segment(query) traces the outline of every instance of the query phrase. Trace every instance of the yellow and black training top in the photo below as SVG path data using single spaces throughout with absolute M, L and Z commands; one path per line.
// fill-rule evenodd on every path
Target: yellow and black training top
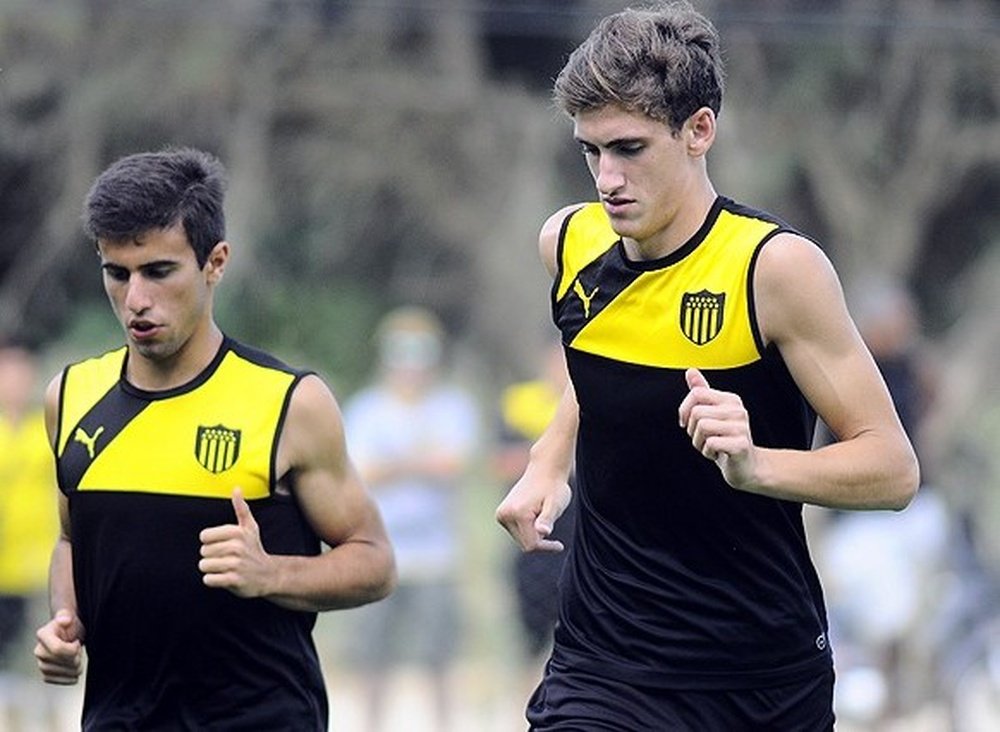
M 776 233 L 789 230 L 778 219 L 719 197 L 698 232 L 676 252 L 655 261 L 630 261 L 600 204 L 587 204 L 570 214 L 561 230 L 552 304 L 580 408 L 576 463 L 578 512 L 576 537 L 564 576 L 554 658 L 558 664 L 664 688 L 748 688 L 786 683 L 829 670 L 831 662 L 822 592 L 806 546 L 800 504 L 748 494 L 728 487 L 716 465 L 699 454 L 678 422 L 678 407 L 688 391 L 683 374 L 689 366 L 702 369 L 712 387 L 740 394 L 748 410 L 755 442 L 763 446 L 809 449 L 815 417 L 790 376 L 777 350 L 763 343 L 754 313 L 753 273 L 758 253 Z
M 170 391 L 146 392 L 125 381 L 126 348 L 69 366 L 63 374 L 56 446 L 58 485 L 69 501 L 74 577 L 80 616 L 86 630 L 88 661 L 83 719 L 84 729 L 326 729 L 327 699 L 311 634 L 316 614 L 290 611 L 263 599 L 241 599 L 225 590 L 205 588 L 198 566 L 202 528 L 236 522 L 230 498 L 234 487 L 241 487 L 261 531 L 263 545 L 269 553 L 316 555 L 321 544 L 301 515 L 288 482 L 275 473 L 277 446 L 292 390 L 306 372 L 293 370 L 276 359 L 226 338 L 212 363 L 190 383 Z

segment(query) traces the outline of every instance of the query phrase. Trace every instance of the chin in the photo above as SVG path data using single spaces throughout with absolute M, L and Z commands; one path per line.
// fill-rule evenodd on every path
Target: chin
M 174 355 L 175 351 L 169 344 L 162 342 L 139 342 L 133 341 L 132 346 L 139 355 L 150 360 L 157 361 L 165 360 Z

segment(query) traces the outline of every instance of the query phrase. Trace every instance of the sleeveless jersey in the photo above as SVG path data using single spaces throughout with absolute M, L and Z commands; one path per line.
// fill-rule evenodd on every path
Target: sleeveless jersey
M 56 446 L 58 483 L 69 502 L 74 581 L 88 654 L 83 729 L 201 730 L 326 730 L 328 710 L 325 688 L 311 634 L 317 614 L 286 610 L 265 599 L 241 599 L 226 590 L 205 587 L 198 568 L 201 529 L 236 522 L 230 495 L 240 485 L 259 526 L 265 551 L 276 554 L 316 555 L 321 547 L 289 491 L 281 489 L 275 471 L 277 445 L 292 389 L 304 374 L 227 338 L 211 364 L 189 384 L 163 392 L 144 392 L 124 380 L 126 348 L 69 366 L 63 373 Z
M 763 344 L 754 313 L 753 271 L 759 251 L 771 237 L 787 228 L 778 219 L 719 197 L 700 230 L 678 250 L 656 261 L 629 261 L 600 204 L 587 204 L 569 215 L 560 234 L 557 273 L 552 292 L 553 316 L 562 336 L 579 407 L 576 471 L 577 532 L 563 577 L 560 617 L 553 658 L 563 665 L 663 688 L 749 688 L 795 681 L 829 669 L 831 661 L 821 587 L 807 549 L 800 504 L 746 493 L 727 486 L 716 464 L 699 454 L 678 422 L 678 407 L 688 391 L 683 374 L 688 367 L 701 368 L 712 388 L 739 393 L 748 411 L 756 445 L 808 450 L 816 418 L 790 376 L 776 348 Z

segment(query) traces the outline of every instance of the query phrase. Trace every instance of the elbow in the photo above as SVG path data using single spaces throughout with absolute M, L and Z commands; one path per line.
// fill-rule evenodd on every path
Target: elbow
M 390 562 L 390 566 L 384 575 L 382 581 L 375 590 L 373 601 L 381 600 L 386 598 L 396 589 L 398 582 L 398 577 L 394 562 Z
M 908 507 L 916 495 L 920 484 L 920 468 L 918 460 L 911 448 L 893 472 L 890 486 L 886 492 L 888 500 L 886 508 L 896 511 L 901 511 Z
M 398 582 L 398 575 L 395 562 L 394 553 L 390 545 L 386 545 L 381 551 L 381 557 L 378 565 L 379 569 L 371 574 L 371 581 L 366 589 L 367 602 L 374 602 L 387 598 L 395 589 Z

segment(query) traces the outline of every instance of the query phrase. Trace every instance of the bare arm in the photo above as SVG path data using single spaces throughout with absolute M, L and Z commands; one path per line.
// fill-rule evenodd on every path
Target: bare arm
M 713 390 L 701 374 L 693 370 L 687 374 L 690 391 L 680 408 L 681 424 L 686 427 L 696 447 L 718 464 L 730 485 L 738 489 L 784 499 L 846 509 L 904 509 L 916 491 L 920 473 L 916 458 L 897 416 L 885 383 L 848 313 L 838 279 L 828 260 L 814 244 L 796 235 L 782 234 L 766 245 L 758 261 L 755 283 L 758 317 L 765 340 L 775 343 L 802 393 L 840 441 L 813 451 L 768 449 L 754 446 L 747 416 L 738 396 Z
M 224 588 L 242 597 L 263 597 L 289 609 L 317 611 L 351 607 L 379 600 L 390 592 L 395 582 L 394 556 L 376 506 L 365 489 L 347 454 L 340 411 L 331 392 L 317 376 L 303 378 L 293 394 L 279 448 L 279 466 L 295 472 L 295 495 L 308 522 L 330 549 L 317 556 L 266 555 L 250 507 L 238 493 L 233 499 L 237 524 L 210 528 L 202 531 L 202 559 L 199 565 L 207 586 Z
M 34 653 L 44 680 L 49 683 L 65 685 L 75 684 L 82 672 L 82 647 L 84 636 L 84 629 L 78 617 L 72 566 L 72 550 L 68 504 L 67 498 L 60 492 L 58 496 L 58 506 L 60 521 L 60 533 L 50 561 L 49 584 L 50 606 L 52 618 L 36 632 L 37 642 Z M 59 393 L 61 378 L 57 376 L 50 383 L 45 396 L 46 427 L 50 441 L 54 446 L 58 417 Z
M 531 448 L 528 464 L 520 478 L 497 508 L 496 518 L 524 551 L 560 551 L 563 547 L 561 542 L 548 539 L 555 522 L 569 504 L 571 496 L 568 480 L 572 468 L 579 417 L 579 409 L 572 383 L 568 382 L 553 420 Z M 543 226 L 539 238 L 540 257 L 552 277 L 556 276 L 558 236 L 565 217 L 578 206 L 565 207 L 549 218 Z
M 570 503 L 571 495 L 568 480 L 572 465 L 578 422 L 578 407 L 572 385 L 566 387 L 556 413 L 546 430 L 531 448 L 528 464 L 523 474 L 497 508 L 496 518 L 523 550 L 560 551 L 563 547 L 561 542 L 548 539 L 556 521 Z

